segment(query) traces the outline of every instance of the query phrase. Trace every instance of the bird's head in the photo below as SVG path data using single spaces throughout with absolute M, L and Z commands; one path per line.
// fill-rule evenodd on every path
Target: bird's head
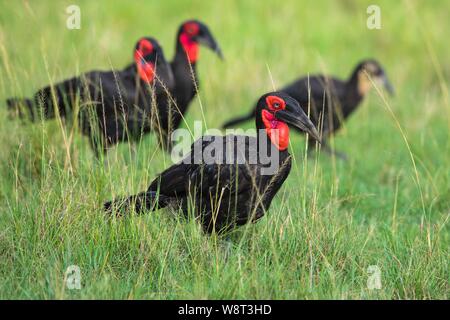
M 272 92 L 264 95 L 260 98 L 257 104 L 256 119 L 256 123 L 257 129 L 265 129 L 265 130 L 271 141 L 280 151 L 287 150 L 289 143 L 289 124 L 309 134 L 315 139 L 320 142 L 320 136 L 314 125 L 302 109 L 296 99 L 283 92 Z
M 167 62 L 164 56 L 163 50 L 159 44 L 154 38 L 148 37 L 142 37 L 136 44 L 134 54 L 134 60 L 136 64 L 139 76 L 144 82 L 151 83 L 154 81 L 156 72 L 165 74 L 167 73 L 171 74 L 170 67 Z
M 360 62 L 355 70 L 355 74 L 357 78 L 358 91 L 361 96 L 365 96 L 371 88 L 373 82 L 384 87 L 389 94 L 392 95 L 394 94 L 394 90 L 392 85 L 389 80 L 384 70 L 381 66 L 378 61 L 371 59 Z
M 220 48 L 209 29 L 205 24 L 197 20 L 189 20 L 182 23 L 178 32 L 178 38 L 177 40 L 184 52 L 187 56 L 190 63 L 193 64 L 197 61 L 199 53 L 199 44 L 205 46 L 209 48 L 214 52 L 223 60 L 223 56 Z

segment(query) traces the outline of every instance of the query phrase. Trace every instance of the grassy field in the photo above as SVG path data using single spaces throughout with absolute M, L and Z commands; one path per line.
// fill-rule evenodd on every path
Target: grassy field
M 450 3 L 446 1 L 217 1 L 0 1 L 0 252 L 0 298 L 77 299 L 81 298 L 154 299 L 196 298 L 353 299 L 449 299 L 450 195 L 450 105 L 449 101 L 450 47 L 448 40 Z M 200 95 L 191 105 L 185 126 L 204 116 L 208 128 L 218 127 L 229 118 L 251 108 L 257 97 L 275 87 L 280 87 L 301 75 L 323 71 L 345 78 L 360 59 L 374 57 L 382 63 L 396 88 L 396 97 L 385 99 L 374 90 L 335 138 L 333 144 L 350 156 L 348 163 L 333 159 L 324 154 L 304 160 L 305 139 L 294 134 L 290 149 L 295 158 L 292 172 L 273 202 L 268 214 L 256 224 L 240 229 L 233 234 L 229 248 L 222 238 L 205 236 L 195 222 L 174 218 L 167 209 L 138 217 L 107 220 L 101 210 L 102 203 L 112 197 L 144 190 L 156 174 L 171 164 L 170 157 L 156 149 L 156 136 L 149 135 L 136 145 L 122 144 L 110 152 L 105 161 L 97 161 L 84 138 L 70 125 L 64 129 L 58 120 L 27 126 L 8 118 L 5 102 L 6 97 L 29 95 L 43 85 L 91 69 L 119 69 L 131 62 L 134 43 L 140 36 L 151 35 L 159 39 L 169 60 L 173 56 L 176 30 L 183 20 L 193 16 L 207 23 L 223 49 L 226 61 L 222 62 L 204 48 L 198 66 L 201 84 Z M 81 7 L 81 30 L 67 30 L 65 7 L 74 3 Z M 65 271 L 70 264 L 80 266 L 81 290 L 69 290 L 65 284 Z M 366 7 L 377 3 L 381 9 L 381 30 L 368 30 Z M 369 266 L 377 266 L 381 273 L 381 290 L 367 288 Z

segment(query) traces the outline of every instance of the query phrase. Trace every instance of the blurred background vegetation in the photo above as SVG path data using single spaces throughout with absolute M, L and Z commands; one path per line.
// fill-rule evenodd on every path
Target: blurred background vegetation
M 449 295 L 450 141 L 450 106 L 449 102 L 450 46 L 448 41 L 450 1 L 299 1 L 295 0 L 279 1 L 143 1 L 0 1 L 0 204 L 0 298 L 445 298 Z M 304 161 L 304 138 L 297 135 L 292 139 L 291 152 L 296 158 L 295 168 L 266 216 L 256 224 L 235 233 L 231 253 L 224 249 L 223 240 L 203 235 L 195 223 L 169 218 L 166 211 L 122 220 L 106 221 L 100 210 L 100 204 L 113 196 L 143 190 L 155 175 L 170 164 L 170 158 L 155 149 L 156 139 L 150 134 L 137 145 L 120 144 L 102 164 L 94 158 L 86 139 L 68 129 L 62 129 L 57 121 L 29 126 L 8 118 L 4 101 L 7 97 L 30 95 L 45 84 L 93 69 L 120 69 L 131 62 L 135 41 L 144 34 L 158 38 L 169 60 L 174 52 L 176 33 L 181 21 L 194 17 L 207 23 L 223 49 L 226 61 L 222 62 L 208 50 L 202 49 L 199 63 L 200 93 L 187 114 L 187 126 L 204 114 L 208 128 L 218 127 L 230 117 L 250 109 L 262 93 L 282 86 L 301 75 L 323 72 L 346 79 L 358 62 L 365 58 L 376 58 L 381 62 L 396 88 L 396 97 L 385 101 L 374 90 L 335 138 L 335 146 L 349 155 L 351 161 L 344 163 L 323 155 Z M 82 290 L 69 291 L 64 287 L 64 270 L 74 263 L 82 269 Z M 368 290 L 366 284 L 369 265 L 378 265 L 382 272 L 382 290 Z M 370 30 L 366 27 L 367 7 L 372 4 L 381 7 L 381 30 Z M 73 3 L 81 8 L 81 30 L 68 30 L 66 7 Z

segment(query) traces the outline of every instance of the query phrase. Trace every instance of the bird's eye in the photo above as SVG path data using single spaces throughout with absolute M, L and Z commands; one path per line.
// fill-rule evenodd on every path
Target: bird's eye
M 274 95 L 271 95 L 266 97 L 266 104 L 265 104 L 270 110 L 274 111 L 283 110 L 285 107 L 285 101 L 279 97 Z

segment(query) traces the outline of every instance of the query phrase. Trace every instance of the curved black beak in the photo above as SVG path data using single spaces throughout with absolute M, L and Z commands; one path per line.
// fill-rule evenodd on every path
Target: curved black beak
M 203 26 L 203 27 L 200 33 L 197 37 L 196 40 L 201 44 L 209 48 L 218 55 L 220 59 L 224 59 L 222 52 L 217 42 L 210 31 L 209 30 L 206 26 Z
M 389 95 L 394 96 L 395 93 L 394 88 L 392 84 L 385 73 L 384 72 L 381 78 L 382 82 L 382 83 L 384 87 L 389 94 Z
M 290 99 L 285 99 L 286 105 L 285 110 L 280 110 L 275 112 L 275 117 L 280 120 L 296 127 L 312 136 L 316 140 L 321 144 L 321 139 L 319 133 L 314 125 L 302 109 L 297 101 L 292 98 L 288 98 Z

